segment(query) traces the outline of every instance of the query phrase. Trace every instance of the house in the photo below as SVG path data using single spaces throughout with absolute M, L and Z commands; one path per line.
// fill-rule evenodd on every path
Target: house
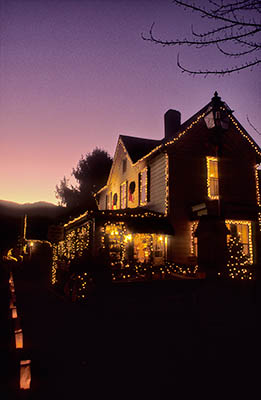
M 165 126 L 165 137 L 159 141 L 120 135 L 117 144 L 113 162 L 107 184 L 95 194 L 99 211 L 89 211 L 64 225 L 65 238 L 56 245 L 56 259 L 66 253 L 69 258 L 82 254 L 84 248 L 91 246 L 94 254 L 101 245 L 108 250 L 112 266 L 147 265 L 154 267 L 166 267 L 168 272 L 195 273 L 223 273 L 227 267 L 229 239 L 237 237 L 245 260 L 240 271 L 230 268 L 229 276 L 234 277 L 238 275 L 252 277 L 245 265 L 251 268 L 260 264 L 261 197 L 260 192 L 260 175 L 261 149 L 233 115 L 233 111 L 216 93 L 208 104 L 181 125 L 181 113 L 175 110 L 168 110 L 164 116 Z M 55 280 L 57 266 L 54 262 L 53 273 Z

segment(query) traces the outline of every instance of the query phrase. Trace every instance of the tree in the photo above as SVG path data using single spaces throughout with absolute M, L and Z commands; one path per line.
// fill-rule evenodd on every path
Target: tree
M 190 36 L 184 39 L 164 40 L 155 37 L 154 32 L 154 22 L 147 37 L 142 34 L 142 39 L 164 46 L 191 46 L 200 49 L 214 46 L 221 55 L 233 59 L 238 59 L 240 63 L 232 66 L 213 70 L 195 70 L 184 67 L 181 63 L 178 55 L 177 60 L 177 64 L 181 71 L 196 75 L 194 74 L 208 75 L 212 74 L 217 75 L 225 75 L 258 66 L 261 62 L 258 52 L 261 50 L 260 34 L 261 28 L 261 1 L 253 0 L 234 0 L 229 1 L 223 0 L 209 0 L 205 2 L 206 6 L 197 5 L 200 2 L 173 0 L 174 5 L 183 7 L 187 11 L 191 11 L 196 13 L 202 18 L 209 19 L 213 28 L 202 32 L 196 32 L 192 25 Z
M 244 254 L 243 249 L 243 245 L 240 239 L 238 234 L 232 234 L 230 238 L 228 244 L 228 251 L 229 255 L 228 260 L 228 267 L 234 269 L 232 268 L 237 268 L 242 267 L 248 264 L 249 262 L 249 258 Z
M 249 270 L 249 256 L 245 255 L 243 249 L 243 245 L 238 234 L 234 228 L 231 231 L 231 235 L 229 239 L 228 246 L 228 261 L 227 265 L 228 269 L 228 275 L 234 278 L 239 278 L 243 279 L 248 278 L 253 274 Z
M 91 153 L 87 153 L 85 157 L 81 156 L 76 168 L 73 168 L 72 173 L 79 185 L 75 187 L 71 184 L 69 188 L 69 180 L 65 177 L 61 180 L 59 185 L 56 185 L 56 196 L 60 201 L 61 205 L 64 205 L 72 209 L 76 209 L 83 208 L 88 209 L 93 209 L 97 207 L 95 202 L 94 193 L 98 191 L 101 187 L 105 185 L 109 174 L 112 163 L 112 160 L 109 154 L 105 151 L 96 147 Z

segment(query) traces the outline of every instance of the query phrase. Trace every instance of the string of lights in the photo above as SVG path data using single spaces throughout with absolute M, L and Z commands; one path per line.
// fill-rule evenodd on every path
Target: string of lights
M 169 211 L 169 162 L 168 155 L 169 154 L 165 153 L 165 216 L 167 216 Z

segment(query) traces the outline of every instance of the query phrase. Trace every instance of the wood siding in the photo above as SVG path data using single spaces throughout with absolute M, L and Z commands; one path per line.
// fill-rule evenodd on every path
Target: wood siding
M 169 173 L 170 187 L 169 198 L 170 218 L 175 234 L 172 240 L 170 255 L 171 259 L 178 263 L 188 263 L 190 256 L 190 244 L 192 216 L 192 206 L 206 202 L 209 212 L 218 213 L 218 200 L 209 200 L 207 190 L 207 171 L 206 156 L 217 156 L 213 140 L 215 132 L 208 130 L 203 122 L 198 125 L 187 135 L 178 142 L 173 148 L 169 148 Z M 224 133 L 218 156 L 220 207 L 221 216 L 227 219 L 242 219 L 256 221 L 256 196 L 255 173 L 254 167 L 257 161 L 253 150 L 231 124 L 229 130 Z
M 165 175 L 166 161 L 165 154 L 161 154 L 155 158 L 151 160 L 150 164 L 150 201 L 148 205 L 150 209 L 156 211 L 164 213 L 165 211 L 165 205 L 166 183 Z
M 128 189 L 127 202 L 127 208 L 135 208 L 139 206 L 139 192 L 138 194 L 139 187 L 138 176 L 141 170 L 146 166 L 145 161 L 139 163 L 135 165 L 133 165 L 124 147 L 119 140 L 117 147 L 112 168 L 111 173 L 108 180 L 107 185 L 99 194 L 99 209 L 101 210 L 106 209 L 106 195 L 110 195 L 112 192 L 112 197 L 116 193 L 118 198 L 117 209 L 121 208 L 120 207 L 120 187 L 123 182 L 127 181 L 129 186 L 131 182 L 135 182 L 135 191 L 131 198 L 129 195 L 129 191 Z M 123 173 L 122 163 L 125 158 L 126 160 L 126 169 Z

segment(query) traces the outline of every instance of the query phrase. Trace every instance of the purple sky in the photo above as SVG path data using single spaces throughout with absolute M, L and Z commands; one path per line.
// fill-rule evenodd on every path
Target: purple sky
M 249 125 L 246 119 L 247 114 L 252 122 L 260 131 L 261 123 L 261 95 L 260 72 L 258 68 L 225 77 L 194 77 L 181 73 L 175 64 L 178 50 L 186 66 L 221 66 L 224 59 L 216 56 L 216 52 L 208 50 L 200 53 L 189 48 L 164 48 L 141 40 L 141 32 L 147 32 L 155 20 L 155 33 L 164 38 L 184 37 L 190 31 L 191 15 L 173 6 L 169 0 L 0 0 L 0 117 L 1 141 L 0 146 L 1 174 L 0 199 L 16 201 L 22 203 L 44 200 L 56 203 L 55 186 L 64 176 L 69 177 L 81 156 L 91 151 L 97 146 L 105 149 L 113 156 L 119 133 L 156 139 L 163 138 L 163 115 L 169 108 L 180 109 L 184 121 L 210 101 L 215 90 L 234 111 L 236 117 L 249 132 L 257 143 L 261 146 L 261 138 Z

